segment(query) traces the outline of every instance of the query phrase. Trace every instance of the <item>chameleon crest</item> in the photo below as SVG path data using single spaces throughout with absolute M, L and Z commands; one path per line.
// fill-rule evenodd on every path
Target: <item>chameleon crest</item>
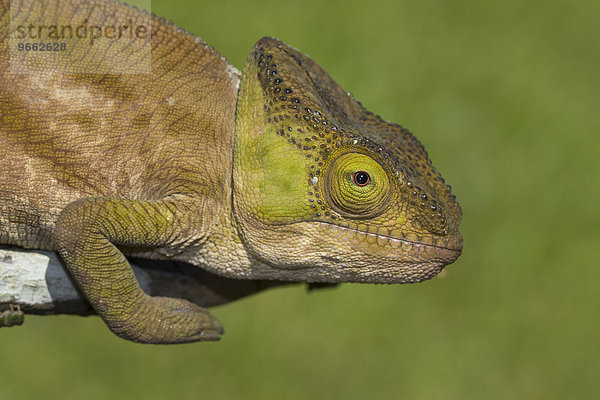
M 430 278 L 461 254 L 462 241 L 458 228 L 462 212 L 449 189 L 432 165 L 422 145 L 410 132 L 367 111 L 310 58 L 276 39 L 263 37 L 252 49 L 241 74 L 206 43 L 161 18 L 111 0 L 70 1 L 66 0 L 0 0 L 0 244 L 58 251 L 79 289 L 111 330 L 122 338 L 143 343 L 174 343 L 218 339 L 223 331 L 221 324 L 202 307 L 177 297 L 151 297 L 142 291 L 125 256 L 186 261 L 218 275 L 236 279 L 334 283 L 345 282 L 395 283 L 416 282 Z M 95 34 L 94 39 L 64 41 L 65 52 L 52 59 L 45 54 L 16 53 L 15 37 L 68 32 L 67 26 L 84 27 Z M 130 42 L 119 41 L 115 33 L 128 30 Z

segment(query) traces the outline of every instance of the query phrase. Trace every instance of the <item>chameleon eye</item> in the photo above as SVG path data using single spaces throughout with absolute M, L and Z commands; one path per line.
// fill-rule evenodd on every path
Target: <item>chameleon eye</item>
M 352 179 L 354 184 L 360 187 L 364 187 L 370 183 L 370 176 L 367 172 L 363 171 L 358 171 L 353 174 L 352 175 Z
M 370 218 L 383 212 L 389 204 L 390 183 L 386 171 L 376 160 L 365 154 L 356 152 L 347 152 L 337 157 L 333 157 L 331 162 L 326 169 L 324 189 L 326 199 L 330 202 L 333 209 L 341 215 L 350 218 Z

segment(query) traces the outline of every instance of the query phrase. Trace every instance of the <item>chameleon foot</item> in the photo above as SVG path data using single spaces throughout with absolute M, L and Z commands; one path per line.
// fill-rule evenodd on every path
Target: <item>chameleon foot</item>
M 144 305 L 132 315 L 123 319 L 119 318 L 120 322 L 104 319 L 112 331 L 120 337 L 137 342 L 158 344 L 181 343 L 199 341 L 219 340 L 224 331 L 221 323 L 217 320 L 205 309 L 185 300 L 166 297 L 155 297 L 145 296 Z
M 0 312 L 0 327 L 10 327 L 15 326 L 22 325 L 24 321 L 24 314 L 21 310 L 19 305 L 13 305 L 11 304 L 9 309 L 4 311 Z

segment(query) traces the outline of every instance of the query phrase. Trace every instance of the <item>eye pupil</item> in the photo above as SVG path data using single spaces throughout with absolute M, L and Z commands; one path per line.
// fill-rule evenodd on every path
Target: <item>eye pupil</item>
M 352 175 L 353 181 L 357 186 L 363 187 L 369 184 L 370 182 L 370 177 L 368 173 L 364 171 L 357 171 Z

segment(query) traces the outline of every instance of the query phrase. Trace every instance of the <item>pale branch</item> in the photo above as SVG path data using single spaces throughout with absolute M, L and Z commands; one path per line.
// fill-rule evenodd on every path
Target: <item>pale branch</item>
M 86 315 L 95 313 L 77 290 L 57 255 L 53 252 L 34 250 L 27 250 L 9 247 L 0 247 L 0 311 L 8 309 L 12 306 L 19 306 L 22 311 L 33 314 L 71 314 Z M 205 307 L 219 305 L 263 290 L 270 287 L 288 284 L 290 282 L 239 280 L 221 277 L 185 263 L 166 261 L 159 261 L 134 259 L 133 269 L 140 285 L 147 294 L 155 296 L 167 296 L 183 298 Z

